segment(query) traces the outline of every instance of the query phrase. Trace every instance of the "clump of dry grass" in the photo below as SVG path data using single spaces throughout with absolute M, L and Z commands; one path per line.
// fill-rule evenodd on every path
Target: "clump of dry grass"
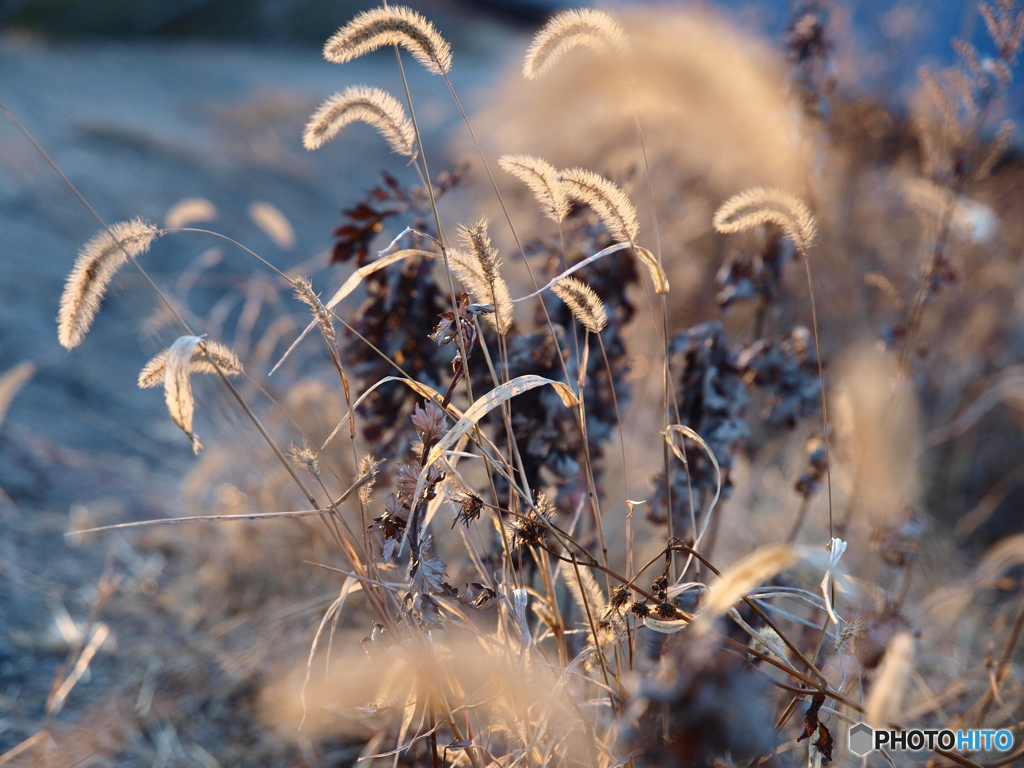
M 392 179 L 384 198 L 402 202 L 412 223 L 371 260 L 372 230 L 348 227 L 343 250 L 357 267 L 326 304 L 307 280 L 275 271 L 309 310 L 330 364 L 314 380 L 296 382 L 281 406 L 254 382 L 242 392 L 228 379 L 243 367 L 228 345 L 199 336 L 177 315 L 184 334 L 142 370 L 139 386 L 163 385 L 170 415 L 198 450 L 190 374 L 217 373 L 258 432 L 272 468 L 252 470 L 246 489 L 219 486 L 217 518 L 311 517 L 320 528 L 316 563 L 336 591 L 322 600 L 305 662 L 271 676 L 264 720 L 303 738 L 358 737 L 368 763 L 591 766 L 844 761 L 844 723 L 858 721 L 1017 727 L 997 704 L 1024 693 L 1010 673 L 1024 618 L 1018 579 L 1005 606 L 979 607 L 978 626 L 998 615 L 999 660 L 989 664 L 974 640 L 955 673 L 941 669 L 941 639 L 928 637 L 928 600 L 914 605 L 914 565 L 926 545 L 919 504 L 910 382 L 895 355 L 852 356 L 843 390 L 826 380 L 813 288 L 808 329 L 780 325 L 772 303 L 783 304 L 784 235 L 807 268 L 818 224 L 797 196 L 761 185 L 730 199 L 703 220 L 704 234 L 757 230 L 762 258 L 735 264 L 729 279 L 759 284 L 731 295 L 735 304 L 758 296 L 764 309 L 752 341 L 742 342 L 718 320 L 675 329 L 668 318 L 669 280 L 661 258 L 639 245 L 640 214 L 621 186 L 581 165 L 562 171 L 533 155 L 501 155 L 500 166 L 525 183 L 559 233 L 521 250 L 537 290 L 514 301 L 485 218 L 457 229 L 463 250 L 450 249 L 436 198 L 445 185 L 431 178 L 420 155 L 421 189 L 408 190 Z M 328 41 L 324 55 L 340 63 L 389 44 L 405 49 L 433 73 L 447 75 L 452 52 L 430 23 L 408 8 L 385 7 L 361 14 Z M 68 284 L 82 284 L 61 314 L 61 342 L 80 341 L 117 266 L 145 250 L 159 231 L 139 221 L 89 244 Z M 417 135 L 402 106 L 382 92 L 351 88 L 328 101 L 307 125 L 304 143 L 318 147 L 354 118 L 373 123 L 399 153 L 413 157 Z M 661 369 L 664 400 L 640 397 L 642 438 L 662 450 L 662 464 L 622 437 L 629 425 L 622 409 L 637 382 L 628 367 L 641 277 L 644 265 L 664 303 L 644 365 Z M 573 45 L 621 50 L 623 31 L 603 13 L 584 11 L 557 15 L 535 40 L 523 64 L 528 77 L 545 72 Z M 752 424 L 781 444 L 820 434 L 802 474 L 746 450 Z M 964 604 L 1021 559 L 1019 542 L 998 551 L 942 595 Z M 833 521 L 830 441 L 845 440 L 842 506 L 853 512 Z M 996 41 L 1019 46 L 1010 22 L 988 9 Z M 833 391 L 847 404 L 834 435 L 826 415 Z M 366 204 L 351 213 L 384 228 L 388 217 Z M 828 530 L 817 497 L 823 475 L 828 488 Z M 971 757 L 938 749 L 943 758 L 974 768 Z M 353 312 L 344 306 L 361 286 L 367 300 Z M 261 553 L 243 539 L 236 549 L 254 559 Z M 755 478 L 770 463 L 776 487 Z M 537 322 L 527 324 L 527 301 L 537 301 Z M 617 431 L 621 457 L 604 454 Z M 609 468 L 621 475 L 624 489 L 608 480 Z M 647 522 L 633 514 L 650 500 Z M 752 416 L 752 398 L 767 406 Z M 933 695 L 946 684 L 956 695 Z

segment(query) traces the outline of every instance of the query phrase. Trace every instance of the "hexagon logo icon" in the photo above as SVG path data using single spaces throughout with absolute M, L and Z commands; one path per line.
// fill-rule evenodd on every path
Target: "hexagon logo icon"
M 849 747 L 851 752 L 856 755 L 861 757 L 867 754 L 873 750 L 873 729 L 861 721 L 849 729 Z

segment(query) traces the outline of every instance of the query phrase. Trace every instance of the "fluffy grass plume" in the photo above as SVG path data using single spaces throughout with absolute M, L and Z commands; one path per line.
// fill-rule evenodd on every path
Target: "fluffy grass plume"
M 236 355 L 228 346 L 213 340 L 205 340 L 206 354 L 197 346 L 192 348 L 189 369 L 191 373 L 216 374 L 216 369 L 210 361 L 212 359 L 225 375 L 243 375 L 243 367 Z M 171 349 L 166 349 L 154 356 L 141 371 L 138 380 L 138 387 L 143 388 L 151 388 L 159 386 L 164 383 L 167 360 Z
M 594 333 L 600 333 L 607 324 L 607 315 L 603 304 L 595 292 L 585 283 L 573 277 L 567 277 L 552 286 L 552 290 L 568 307 L 576 320 L 588 330 Z
M 564 11 L 553 16 L 535 36 L 524 60 L 523 73 L 527 79 L 536 79 L 549 69 L 568 51 L 577 46 L 584 46 L 600 53 L 613 52 L 622 52 L 627 48 L 626 36 L 620 25 L 604 12 L 588 9 Z
M 164 224 L 166 228 L 177 228 L 190 226 L 195 223 L 214 221 L 218 215 L 217 207 L 206 198 L 197 197 L 184 199 L 172 206 L 168 211 L 165 217 Z
M 157 227 L 139 217 L 130 221 L 117 223 L 93 237 L 82 249 L 68 278 L 61 298 L 58 319 L 58 337 L 62 346 L 70 350 L 81 343 L 99 309 L 107 287 L 119 268 L 129 259 L 146 252 L 159 233 Z
M 248 214 L 251 221 L 255 224 L 281 249 L 289 249 L 294 248 L 296 241 L 295 231 L 287 217 L 279 208 L 267 202 L 255 201 L 248 206 Z
M 498 159 L 500 166 L 506 171 L 525 183 L 535 197 L 544 216 L 559 224 L 568 214 L 570 209 L 569 198 L 556 168 L 541 158 L 525 155 L 505 155 Z
M 324 58 L 335 63 L 345 63 L 387 45 L 398 45 L 404 47 L 433 74 L 445 74 L 450 70 L 452 57 L 450 46 L 441 36 L 433 25 L 420 14 L 405 6 L 392 6 L 379 8 L 361 13 L 345 26 L 339 29 L 324 45 Z
M 596 173 L 582 168 L 572 168 L 561 173 L 560 177 L 570 197 L 593 208 L 611 234 L 619 241 L 632 243 L 636 241 L 639 230 L 636 209 L 622 190 L 612 182 Z
M 193 430 L 194 400 L 191 384 L 191 376 L 194 355 L 198 351 L 197 346 L 204 340 L 200 337 L 186 335 L 178 338 L 167 352 L 164 361 L 163 381 L 166 401 L 171 418 L 178 427 L 182 429 L 191 441 L 194 453 L 199 454 L 203 447 Z
M 761 224 L 773 223 L 780 227 L 805 255 L 815 235 L 816 225 L 814 218 L 805 204 L 797 197 L 781 190 L 772 188 L 756 187 L 729 198 L 716 212 L 713 218 L 714 229 L 722 233 L 732 233 L 742 231 Z
M 310 119 L 303 134 L 303 143 L 306 149 L 315 150 L 336 136 L 342 128 L 356 121 L 363 121 L 375 128 L 385 139 L 394 152 L 412 158 L 415 154 L 415 134 L 413 126 L 401 104 L 391 95 L 380 89 L 364 86 L 353 86 L 340 93 L 335 94 L 322 104 Z
M 324 338 L 333 345 L 336 341 L 336 334 L 333 321 L 330 312 L 323 304 L 317 294 L 313 291 L 311 281 L 304 277 L 294 279 L 295 297 L 309 306 Z
M 474 297 L 482 303 L 493 303 L 495 310 L 494 315 L 488 315 L 497 331 L 504 335 L 511 327 L 513 306 L 507 284 L 499 273 L 500 263 L 497 252 L 492 246 L 487 230 L 489 221 L 484 217 L 471 227 L 460 227 L 459 234 L 469 254 L 451 252 L 450 263 L 457 276 L 466 286 Z

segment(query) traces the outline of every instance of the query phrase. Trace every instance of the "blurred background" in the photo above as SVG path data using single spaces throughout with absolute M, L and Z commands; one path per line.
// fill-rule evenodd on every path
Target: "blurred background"
M 0 756 L 52 721 L 56 751 L 50 765 L 133 765 L 293 765 L 316 749 L 325 763 L 346 764 L 352 744 L 295 744 L 293 731 L 280 740 L 259 714 L 272 693 L 265 670 L 301 658 L 331 582 L 303 572 L 301 584 L 283 584 L 293 550 L 275 552 L 253 580 L 254 543 L 268 537 L 313 548 L 294 527 L 157 533 L 145 537 L 64 538 L 69 529 L 189 513 L 206 480 L 231 473 L 194 459 L 181 432 L 168 420 L 161 392 L 136 388 L 137 371 L 174 335 L 140 278 L 126 269 L 116 280 L 85 344 L 70 353 L 57 344 L 54 318 L 65 276 L 98 225 L 11 120 L 0 119 L 0 374 L 14 373 L 0 383 Z M 324 98 L 356 82 L 400 91 L 390 51 L 337 67 L 321 59 L 322 42 L 343 22 L 377 3 L 331 0 L 0 0 L 0 98 L 108 223 L 140 215 L 161 224 L 182 200 L 205 200 L 209 227 L 247 244 L 281 267 L 313 274 L 318 291 L 340 283 L 344 268 L 327 264 L 340 212 L 360 199 L 385 169 L 407 184 L 415 179 L 371 130 L 359 126 L 314 154 L 301 149 L 304 122 Z M 954 34 L 987 45 L 974 3 L 951 0 L 869 0 L 830 3 L 834 78 L 845 102 L 881 104 L 891 126 L 905 117 L 920 65 L 947 66 L 955 59 L 949 40 Z M 243 359 L 257 354 L 274 312 L 291 312 L 289 295 L 238 252 L 197 234 L 163 238 L 146 259 L 157 281 L 189 296 L 189 309 L 231 335 Z M 574 5 L 549 0 L 409 0 L 450 40 L 456 56 L 451 78 L 470 110 L 498 121 L 516 109 L 502 83 L 516 74 L 531 35 L 551 12 Z M 432 164 L 439 172 L 461 160 L 468 146 L 446 90 L 418 68 L 407 68 Z M 104 589 L 104 573 L 121 578 L 118 597 L 103 605 L 111 633 L 63 712 L 48 719 L 45 705 L 56 670 L 83 642 Z M 777 55 L 773 65 L 784 72 L 783 45 L 795 2 L 723 0 L 699 5 Z M 202 410 L 200 433 L 235 436 L 237 422 L 222 391 L 198 384 Z M 211 492 L 227 507 L 246 496 L 243 480 L 219 480 Z M 338 406 L 321 394 L 306 392 L 311 410 Z M 1012 88 L 1006 110 L 1021 114 L 1021 88 Z M 907 135 L 894 130 L 886 146 L 907 147 Z M 640 3 L 619 3 L 612 9 L 635 10 Z

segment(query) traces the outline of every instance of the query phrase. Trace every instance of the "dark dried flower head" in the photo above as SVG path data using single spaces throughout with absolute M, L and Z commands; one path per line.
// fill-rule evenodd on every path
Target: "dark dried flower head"
M 629 601 L 629 589 L 624 585 L 618 585 L 612 590 L 609 601 L 610 608 L 617 611 L 624 607 Z
M 660 619 L 668 620 L 680 618 L 680 614 L 677 608 L 669 602 L 662 602 L 657 605 L 654 610 L 655 615 Z
M 335 63 L 344 63 L 388 45 L 397 45 L 405 48 L 430 72 L 443 75 L 450 70 L 452 58 L 450 47 L 430 22 L 419 13 L 404 6 L 388 6 L 360 13 L 348 24 L 337 31 L 325 44 L 324 58 Z
M 668 584 L 667 574 L 662 574 L 652 582 L 651 591 L 657 595 L 661 595 L 667 590 Z
M 648 606 L 641 602 L 632 602 L 629 607 L 630 612 L 635 616 L 639 618 L 645 618 L 649 616 L 650 612 Z
M 472 491 L 468 491 L 456 495 L 451 498 L 452 504 L 456 512 L 452 527 L 459 523 L 467 526 L 471 523 L 479 519 L 483 508 L 483 499 Z
M 536 506 L 530 509 L 526 514 L 515 516 L 510 525 L 512 541 L 511 545 L 513 549 L 540 545 L 545 539 L 547 532 L 547 522 L 554 513 L 554 507 L 545 495 L 539 495 Z

